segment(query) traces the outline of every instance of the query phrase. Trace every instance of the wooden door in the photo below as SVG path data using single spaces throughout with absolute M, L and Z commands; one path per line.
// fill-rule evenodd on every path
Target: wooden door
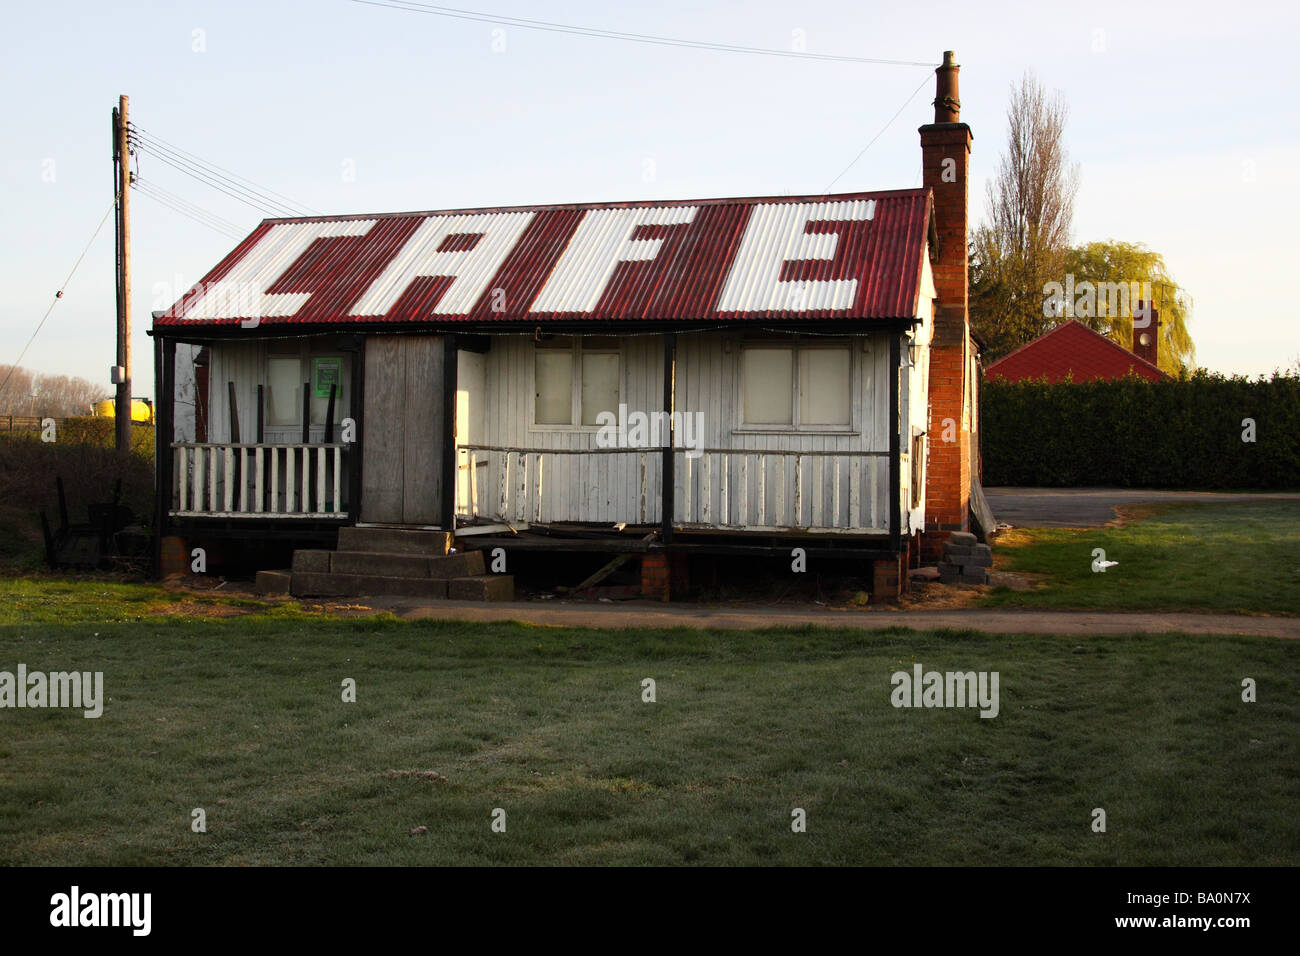
M 368 523 L 425 526 L 438 524 L 442 511 L 443 414 L 440 407 L 443 391 L 443 342 L 441 336 L 414 335 L 368 336 L 365 347 L 365 384 L 361 521 Z

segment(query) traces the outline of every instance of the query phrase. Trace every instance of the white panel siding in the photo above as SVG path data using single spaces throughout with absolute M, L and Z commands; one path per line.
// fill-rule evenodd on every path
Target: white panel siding
M 739 430 L 742 397 L 738 379 L 742 341 L 722 333 L 680 334 L 677 347 L 676 410 L 693 417 L 679 434 L 679 446 L 687 434 L 704 454 L 691 458 L 681 446 L 675 451 L 675 523 L 686 526 L 736 529 L 787 528 L 832 531 L 886 531 L 888 516 L 888 454 L 868 456 L 863 452 L 888 452 L 888 343 L 885 335 L 853 339 L 851 372 L 853 386 L 851 427 L 833 433 Z M 533 412 L 533 344 L 528 336 L 497 336 L 486 358 L 483 449 L 473 453 L 490 464 L 478 469 L 476 516 L 547 522 L 657 524 L 660 520 L 662 456 L 658 449 L 598 450 L 597 429 L 530 425 Z M 647 335 L 621 338 L 622 378 L 620 393 L 630 412 L 662 410 L 662 337 Z M 528 450 L 528 454 L 506 453 L 503 448 Z

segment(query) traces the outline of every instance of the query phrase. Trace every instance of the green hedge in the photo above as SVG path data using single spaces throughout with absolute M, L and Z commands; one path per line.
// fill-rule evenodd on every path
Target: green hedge
M 1099 486 L 1205 489 L 1300 489 L 1300 375 L 1275 373 L 1271 379 L 1228 378 L 1200 372 L 1185 379 L 1152 382 L 1132 376 L 1123 380 L 1049 384 L 1045 382 L 986 382 L 982 385 L 980 418 L 984 485 L 1064 487 Z M 1248 417 L 1255 421 L 1255 443 L 1244 442 L 1242 421 Z

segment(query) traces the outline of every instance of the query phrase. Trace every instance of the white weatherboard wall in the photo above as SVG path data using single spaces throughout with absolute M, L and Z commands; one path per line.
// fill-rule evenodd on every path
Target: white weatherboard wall
M 852 422 L 839 433 L 741 430 L 741 358 L 744 341 L 737 333 L 682 333 L 677 338 L 676 407 L 684 414 L 702 413 L 701 447 L 733 452 L 689 458 L 681 447 L 675 452 L 675 524 L 690 526 L 741 529 L 780 528 L 883 532 L 888 529 L 888 456 L 863 457 L 807 453 L 888 452 L 888 337 L 881 333 L 851 337 Z M 661 452 L 632 450 L 622 454 L 527 454 L 478 451 L 475 459 L 489 458 L 489 466 L 480 469 L 475 515 L 539 522 L 654 523 L 660 522 Z M 597 427 L 534 426 L 534 346 L 530 336 L 494 336 L 486 359 L 483 389 L 484 437 L 480 444 L 522 450 L 597 450 Z M 632 412 L 662 410 L 663 340 L 658 334 L 621 337 L 620 399 Z
M 919 324 L 912 331 L 912 367 L 902 369 L 901 388 L 901 448 L 900 477 L 901 513 L 904 517 L 905 534 L 913 534 L 924 529 L 925 513 L 925 461 L 922 462 L 921 485 L 918 506 L 912 507 L 912 469 L 911 454 L 913 437 L 920 433 L 924 434 L 923 443 L 926 459 L 931 441 L 939 436 L 928 435 L 928 397 L 930 350 L 933 335 L 934 305 L 937 294 L 934 285 L 927 244 L 923 257 L 921 288 L 918 305 Z M 905 337 L 902 346 L 906 353 L 909 340 Z

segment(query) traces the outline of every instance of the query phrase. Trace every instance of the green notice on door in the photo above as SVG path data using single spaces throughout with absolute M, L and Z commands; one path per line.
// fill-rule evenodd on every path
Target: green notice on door
M 337 394 L 341 394 L 341 358 L 318 358 L 313 359 L 313 387 L 314 395 L 319 398 L 329 398 L 331 386 L 335 386 L 339 389 Z

